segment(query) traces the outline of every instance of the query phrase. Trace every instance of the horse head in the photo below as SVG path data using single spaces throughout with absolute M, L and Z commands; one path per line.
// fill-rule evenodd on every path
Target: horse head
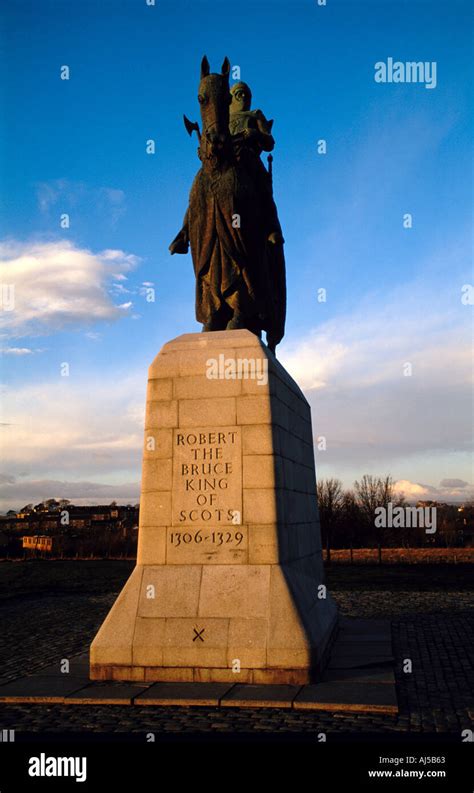
M 202 145 L 204 158 L 218 160 L 225 156 L 230 139 L 229 130 L 229 107 L 231 100 L 229 85 L 230 62 L 226 56 L 222 65 L 221 74 L 211 73 L 208 59 L 204 55 L 201 65 L 201 77 L 198 92 L 198 99 L 201 108 L 202 130 Z

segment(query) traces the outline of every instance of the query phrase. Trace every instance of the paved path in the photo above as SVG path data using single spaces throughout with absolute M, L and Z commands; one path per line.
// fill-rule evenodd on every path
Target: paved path
M 448 732 L 456 735 L 471 726 L 474 713 L 474 682 L 473 645 L 474 623 L 473 597 L 465 592 L 359 592 L 334 591 L 334 595 L 345 616 L 391 619 L 393 645 L 400 712 L 398 716 L 315 712 L 291 712 L 281 709 L 233 709 L 160 707 L 139 710 L 125 706 L 6 705 L 0 707 L 0 728 L 13 728 L 19 733 L 25 731 L 66 732 L 117 732 L 145 734 L 149 732 L 259 732 L 324 733 L 383 732 Z M 92 639 L 117 594 L 87 596 L 75 594 L 67 595 L 15 598 L 0 605 L 0 618 L 3 629 L 0 639 L 1 678 L 12 679 L 31 673 L 49 664 L 83 651 Z M 412 663 L 412 673 L 404 673 L 403 664 L 408 658 Z

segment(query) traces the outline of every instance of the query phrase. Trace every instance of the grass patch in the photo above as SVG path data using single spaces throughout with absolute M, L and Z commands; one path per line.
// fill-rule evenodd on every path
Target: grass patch
M 0 562 L 0 599 L 38 595 L 85 594 L 96 595 L 117 592 L 122 588 L 135 566 L 135 562 L 130 560 L 34 560 Z M 474 587 L 473 564 L 423 564 L 353 565 L 340 563 L 325 566 L 328 590 L 367 591 L 472 591 Z
M 325 566 L 328 589 L 343 590 L 413 591 L 471 591 L 474 587 L 473 564 L 443 564 L 439 563 L 418 565 L 408 564 L 399 564 L 375 565 L 371 564 L 357 565 L 338 563 Z
M 0 564 L 0 599 L 7 599 L 13 597 L 46 594 L 63 594 L 67 593 L 90 594 L 104 594 L 120 590 L 135 566 L 135 561 L 125 560 L 48 560 L 34 559 L 30 560 L 11 562 L 7 561 Z

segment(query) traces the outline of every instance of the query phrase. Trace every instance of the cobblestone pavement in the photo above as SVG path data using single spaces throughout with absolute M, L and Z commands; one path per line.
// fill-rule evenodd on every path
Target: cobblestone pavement
M 373 591 L 333 591 L 342 614 L 350 617 L 391 618 L 397 689 L 400 711 L 398 716 L 319 712 L 298 712 L 281 709 L 215 708 L 102 706 L 16 705 L 0 705 L 0 728 L 13 728 L 20 734 L 26 731 L 58 733 L 64 732 L 165 733 L 300 733 L 409 732 L 448 733 L 457 734 L 471 726 L 474 713 L 474 657 L 472 652 L 474 628 L 473 595 L 465 592 L 385 592 Z M 0 614 L 3 630 L 0 639 L 1 678 L 10 679 L 31 673 L 57 660 L 82 652 L 89 644 L 117 596 L 110 594 L 86 596 L 80 594 L 15 598 L 1 604 Z M 405 673 L 402 666 L 407 658 L 412 661 L 412 673 Z

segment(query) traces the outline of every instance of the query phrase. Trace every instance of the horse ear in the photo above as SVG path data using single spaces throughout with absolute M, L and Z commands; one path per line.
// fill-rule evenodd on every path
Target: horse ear
M 210 66 L 207 58 L 204 54 L 201 64 L 201 79 L 209 75 L 210 71 Z
M 224 61 L 221 68 L 221 72 L 223 76 L 228 76 L 230 72 L 231 65 L 229 60 L 228 57 L 225 57 Z

